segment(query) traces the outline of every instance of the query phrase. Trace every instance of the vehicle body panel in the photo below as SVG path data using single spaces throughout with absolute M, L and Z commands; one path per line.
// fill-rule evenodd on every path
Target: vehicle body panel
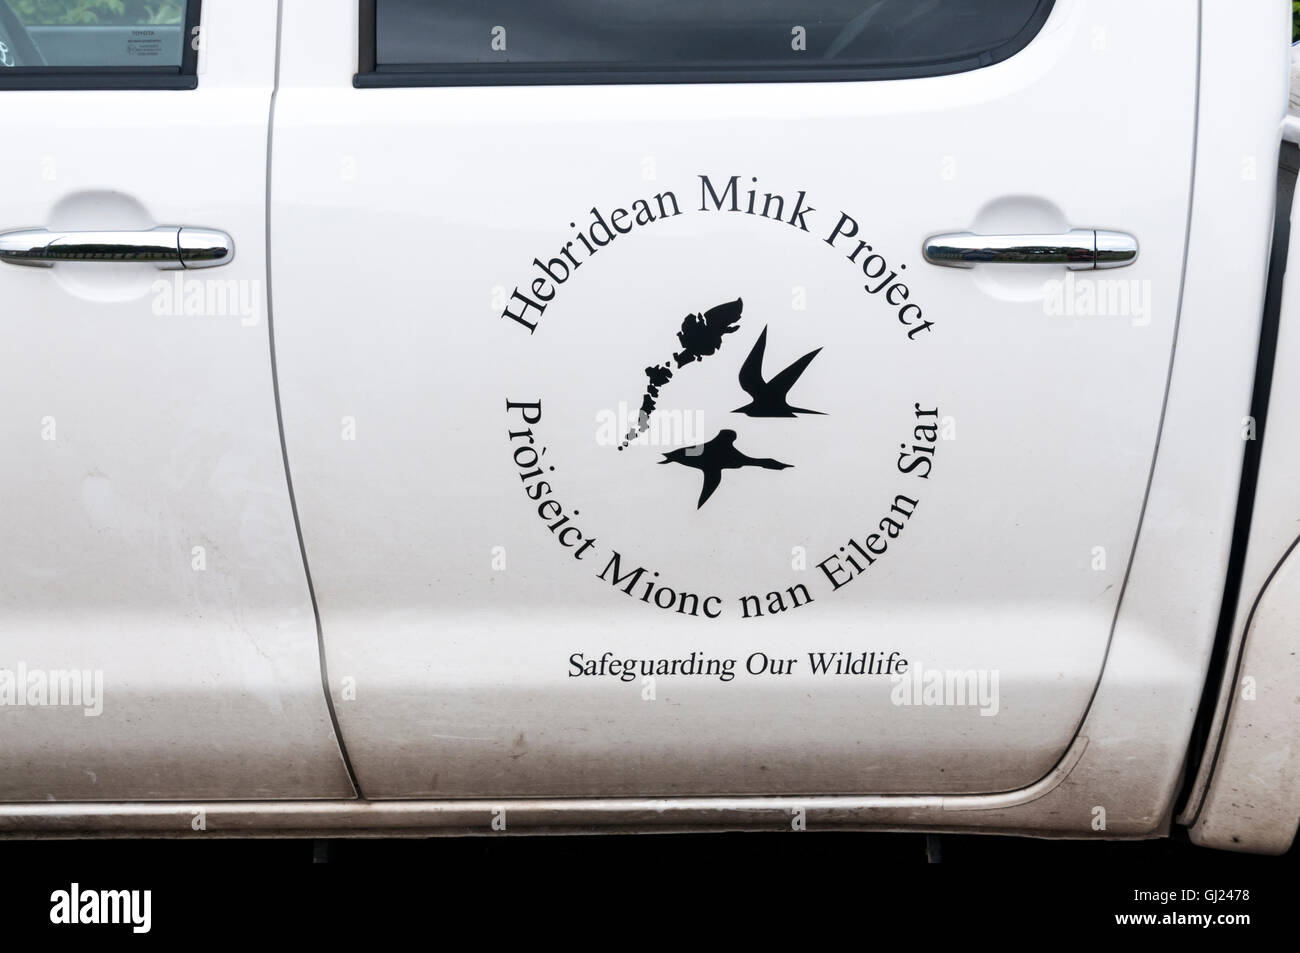
M 236 236 L 236 259 L 203 283 L 191 273 L 159 271 L 147 264 L 68 262 L 50 268 L 2 266 L 0 281 L 8 343 L 0 352 L 1 485 L 15 490 L 0 518 L 0 640 L 5 668 L 24 694 L 36 673 L 83 672 L 102 685 L 102 696 L 83 707 L 8 703 L 0 714 L 0 798 L 15 800 L 348 797 L 353 793 L 322 694 L 315 622 L 288 496 L 276 417 L 265 296 L 266 131 L 275 64 L 275 6 L 244 0 L 205 9 L 210 48 L 201 89 L 186 92 L 123 90 L 1 92 L 8 145 L 0 158 L 7 189 L 1 226 L 91 229 L 186 225 L 221 227 Z M 111 134 L 117 149 L 96 145 Z M 223 292 L 216 308 L 207 290 Z

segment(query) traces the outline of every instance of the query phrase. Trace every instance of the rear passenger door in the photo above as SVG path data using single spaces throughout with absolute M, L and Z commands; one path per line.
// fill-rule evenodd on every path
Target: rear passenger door
M 286 444 L 339 722 L 363 792 L 372 797 L 1006 792 L 1043 777 L 1071 743 L 1100 674 L 1152 463 L 1174 336 L 1193 152 L 1197 26 L 1194 6 L 1112 0 L 756 3 L 284 0 L 279 88 L 274 112 L 270 225 L 276 351 Z
M 267 134 L 275 66 L 275 4 L 255 0 L 148 0 L 0 0 L 0 131 L 0 315 L 4 340 L 0 350 L 0 588 L 0 799 L 17 801 L 349 797 L 353 792 L 323 697 L 314 616 L 294 526 L 277 425 L 266 306 L 265 229 Z

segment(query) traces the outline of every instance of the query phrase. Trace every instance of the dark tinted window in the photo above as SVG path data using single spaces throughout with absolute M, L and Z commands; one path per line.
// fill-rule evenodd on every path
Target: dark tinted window
M 853 78 L 849 76 L 926 75 L 970 69 L 1006 58 L 1024 46 L 1045 20 L 1052 0 L 364 0 L 362 9 L 363 35 L 368 32 L 367 15 L 373 15 L 373 51 L 362 50 L 363 64 L 371 57 L 377 72 L 417 71 L 472 76 L 488 72 L 496 82 L 510 82 L 511 73 L 532 76 L 561 72 L 588 74 L 587 82 L 607 81 L 619 72 L 721 72 L 770 74 L 753 78 Z

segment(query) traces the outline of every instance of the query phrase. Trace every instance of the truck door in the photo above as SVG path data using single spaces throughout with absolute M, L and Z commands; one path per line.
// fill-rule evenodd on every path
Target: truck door
M 1153 462 L 1171 357 L 1189 211 L 1197 61 L 1197 11 L 1176 3 L 1090 0 L 728 2 L 723 4 L 410 0 L 284 0 L 269 202 L 274 334 L 286 444 L 339 723 L 364 794 L 375 797 L 999 792 L 1043 777 L 1071 743 L 1100 676 Z
M 276 420 L 265 298 L 266 139 L 275 62 L 275 8 L 259 0 L 189 1 L 78 4 L 0 0 L 0 209 L 0 408 L 0 541 L 0 799 L 42 801 L 352 796 L 323 693 L 312 605 L 295 532 Z

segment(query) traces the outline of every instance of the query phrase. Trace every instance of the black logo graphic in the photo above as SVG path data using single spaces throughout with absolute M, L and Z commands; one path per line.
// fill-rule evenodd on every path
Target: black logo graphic
M 678 369 L 715 353 L 721 348 L 724 335 L 734 333 L 741 318 L 743 302 L 739 299 L 716 306 L 701 314 L 688 314 L 676 335 L 683 349 L 673 354 L 672 359 Z M 620 451 L 649 428 L 650 418 L 656 408 L 661 389 L 673 378 L 673 366 L 668 361 L 645 368 L 647 387 L 641 403 L 636 426 L 628 432 L 619 447 Z
M 802 189 L 759 193 L 757 176 L 699 171 L 692 181 L 699 190 L 695 212 L 670 189 L 605 212 L 591 204 L 591 221 L 557 249 L 533 257 L 530 270 L 502 305 L 500 325 L 522 342 L 533 340 L 544 314 L 558 314 L 557 333 L 532 360 L 512 349 L 487 369 L 509 383 L 505 405 L 507 483 L 522 488 L 528 509 L 562 553 L 622 597 L 663 612 L 716 621 L 756 619 L 810 604 L 822 592 L 839 592 L 900 546 L 899 539 L 933 484 L 934 459 L 946 419 L 911 377 L 945 367 L 952 354 L 926 352 L 938 316 L 922 304 L 933 291 L 899 280 L 911 266 L 883 247 L 892 223 L 870 222 Z M 801 296 L 783 302 L 789 269 L 831 248 L 844 280 L 842 288 L 828 272 L 823 315 L 799 316 Z M 795 535 L 819 548 L 808 555 L 807 584 L 784 585 L 803 566 L 772 563 L 770 531 L 818 513 L 830 523 Z M 578 267 L 627 231 L 632 218 L 637 228 L 665 220 L 679 223 L 656 244 L 632 237 L 621 270 L 606 278 Z M 727 228 L 724 241 L 712 226 L 724 213 L 732 224 L 771 222 L 759 236 Z M 644 554 L 636 540 L 612 540 L 611 516 L 623 531 L 643 534 L 656 544 Z M 885 370 L 867 382 L 856 354 L 869 339 L 872 364 Z M 794 240 L 787 254 L 769 253 L 769 238 L 781 234 Z M 582 440 L 584 411 L 595 412 L 594 447 Z M 683 526 L 691 538 L 672 555 L 663 548 Z M 873 450 L 862 443 L 895 426 L 898 434 Z M 563 287 L 588 282 L 569 312 Z M 566 447 L 578 451 L 576 475 L 562 467 Z M 765 582 L 748 576 L 764 564 L 781 574 Z M 563 578 L 540 570 L 528 579 L 562 586 Z M 871 415 L 846 434 L 844 414 Z M 703 510 L 725 481 L 730 485 L 708 515 Z M 554 397 L 543 399 L 549 386 L 566 396 L 557 409 Z M 718 296 L 744 290 L 748 302 Z M 578 506 L 583 492 L 597 496 Z
M 737 332 L 744 303 L 738 298 L 697 314 L 687 315 L 676 335 L 683 349 L 673 354 L 672 360 L 645 368 L 647 383 L 635 427 L 629 430 L 619 447 L 620 452 L 647 429 L 664 386 L 673 379 L 674 371 L 715 353 L 723 346 L 725 335 Z M 790 406 L 788 393 L 822 349 L 818 348 L 802 356 L 769 380 L 762 376 L 768 329 L 766 325 L 739 370 L 739 385 L 751 398 L 751 402 L 733 411 L 752 417 L 793 418 L 801 414 L 823 414 L 819 411 Z M 665 453 L 659 464 L 676 463 L 702 470 L 704 481 L 696 509 L 701 508 L 719 486 L 722 470 L 755 467 L 777 470 L 793 467 L 771 458 L 751 458 L 735 448 L 736 432 L 725 428 L 707 442 Z
M 722 347 L 723 335 L 735 332 L 742 313 L 743 301 L 739 297 L 736 301 L 723 304 L 707 310 L 703 315 L 688 315 L 683 321 L 677 337 L 684 350 L 673 355 L 678 368 L 713 354 Z
M 799 414 L 819 414 L 823 412 L 791 407 L 787 401 L 787 395 L 811 362 L 820 353 L 821 347 L 806 354 L 769 380 L 763 378 L 762 367 L 766 344 L 767 330 L 765 326 L 738 374 L 740 386 L 752 398 L 750 403 L 733 411 L 753 417 L 793 417 Z
M 701 470 L 703 474 L 703 483 L 696 509 L 703 506 L 720 484 L 722 470 L 755 467 L 778 470 L 793 466 L 770 458 L 751 458 L 735 448 L 736 432 L 725 428 L 707 443 L 676 449 L 664 454 L 660 464 L 677 463 Z

